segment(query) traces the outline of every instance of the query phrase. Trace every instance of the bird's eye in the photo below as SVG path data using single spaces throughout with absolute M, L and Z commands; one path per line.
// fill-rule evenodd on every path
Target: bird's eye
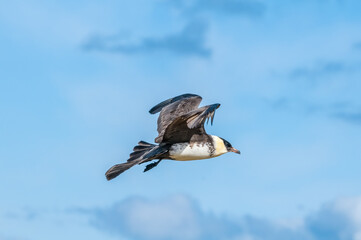
M 225 141 L 225 145 L 227 148 L 232 146 L 231 145 L 231 144 L 227 141 Z

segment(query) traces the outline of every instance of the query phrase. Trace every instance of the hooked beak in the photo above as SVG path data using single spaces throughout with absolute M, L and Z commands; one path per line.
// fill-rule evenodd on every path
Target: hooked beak
M 230 150 L 230 151 L 235 153 L 240 154 L 240 151 L 232 147 Z

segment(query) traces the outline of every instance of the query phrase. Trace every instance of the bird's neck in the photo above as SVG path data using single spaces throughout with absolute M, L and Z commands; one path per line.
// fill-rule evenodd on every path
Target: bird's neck
M 214 155 L 217 156 L 221 155 L 228 152 L 223 140 L 219 137 L 214 135 L 211 135 L 213 141 L 213 145 L 215 150 L 214 151 Z

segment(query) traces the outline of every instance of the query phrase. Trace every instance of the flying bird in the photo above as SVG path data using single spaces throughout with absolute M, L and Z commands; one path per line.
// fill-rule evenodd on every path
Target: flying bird
M 150 109 L 149 113 L 154 114 L 160 112 L 157 123 L 157 130 L 159 135 L 154 139 L 158 145 L 140 141 L 131 154 L 129 159 L 125 163 L 117 164 L 112 167 L 105 173 L 107 180 L 111 180 L 135 165 L 140 164 L 154 160 L 159 160 L 146 165 L 144 172 L 145 172 L 157 166 L 163 159 L 182 161 L 206 159 L 216 157 L 228 152 L 232 152 L 240 154 L 240 151 L 234 148 L 229 142 L 222 138 L 217 136 L 207 134 L 204 128 L 204 123 L 210 119 L 212 125 L 216 109 L 219 108 L 220 104 L 214 104 L 197 108 L 202 100 L 202 97 L 194 94 L 184 94 L 169 99 L 162 102 Z

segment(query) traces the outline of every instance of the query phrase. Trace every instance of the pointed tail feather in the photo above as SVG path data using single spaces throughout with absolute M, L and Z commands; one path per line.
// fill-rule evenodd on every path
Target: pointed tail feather
M 130 154 L 130 158 L 126 161 L 129 162 L 130 162 L 138 159 L 143 157 L 154 149 L 157 148 L 157 145 L 151 144 L 144 141 L 142 141 L 138 142 L 138 145 L 133 148 L 133 152 Z
M 155 157 L 156 153 L 160 153 L 157 151 L 158 147 L 157 145 L 152 144 L 142 141 L 140 141 L 137 146 L 134 147 L 133 151 L 130 155 L 130 158 L 125 163 L 117 164 L 112 167 L 105 173 L 107 180 L 110 180 L 116 177 L 125 171 L 137 164 L 138 164 L 154 159 L 151 157 Z
M 111 167 L 105 174 L 106 177 L 108 181 L 116 177 L 133 166 L 137 164 L 138 163 L 134 161 L 132 162 L 128 162 L 120 164 L 117 164 Z

